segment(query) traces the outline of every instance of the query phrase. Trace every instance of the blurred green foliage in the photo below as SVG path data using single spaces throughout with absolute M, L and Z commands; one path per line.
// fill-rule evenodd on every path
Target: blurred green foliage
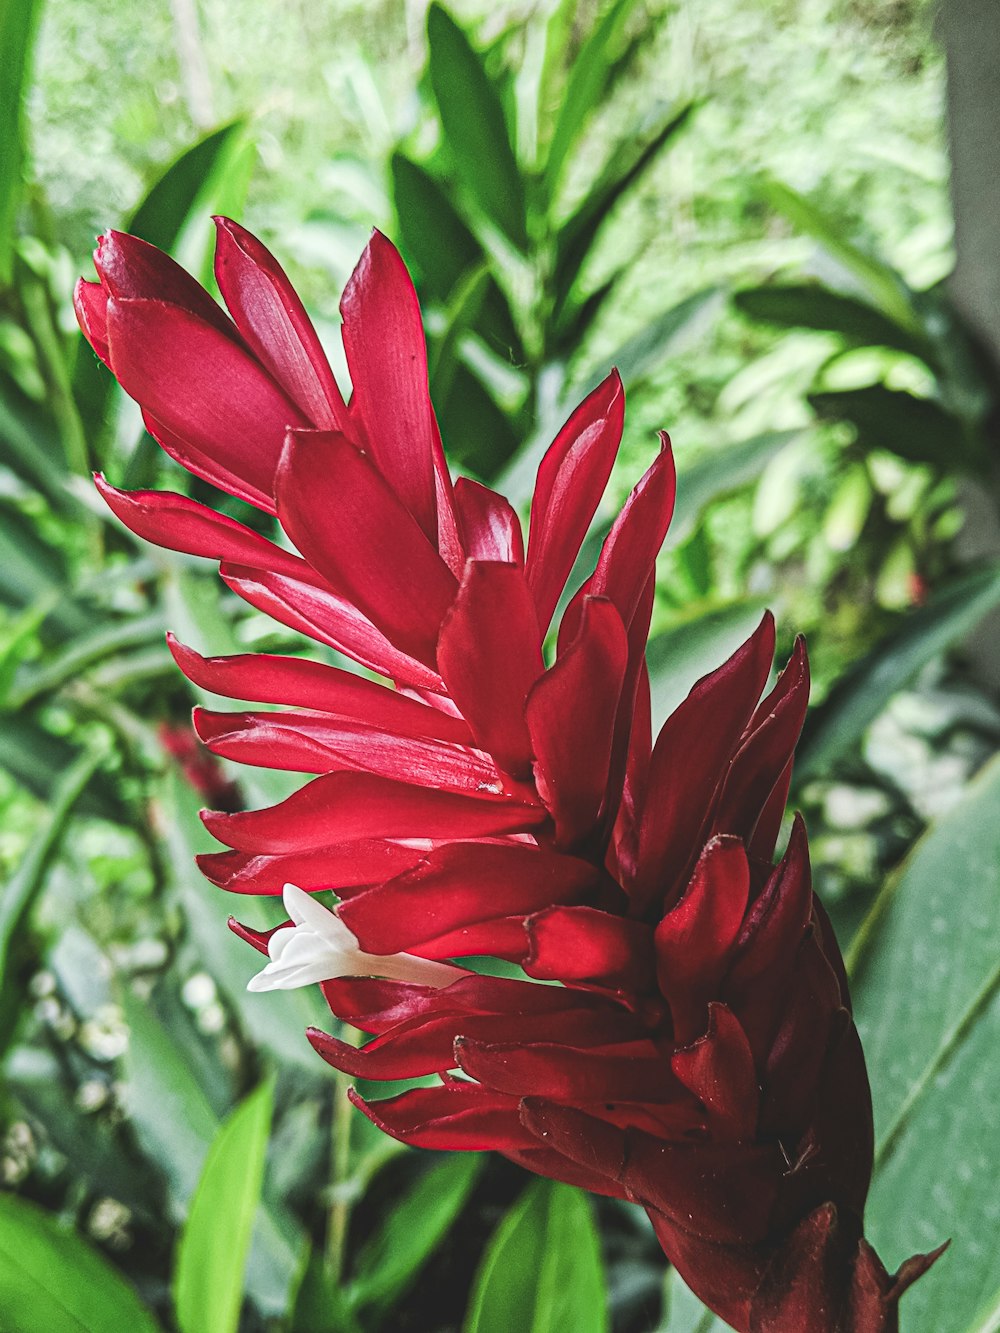
M 929 1 L 592 0 L 497 7 L 338 0 L 337 5 L 0 0 L 0 687 L 0 1048 L 0 1311 L 19 1330 L 138 1328 L 506 1333 L 512 1328 L 690 1332 L 715 1326 L 664 1263 L 639 1210 L 535 1181 L 504 1162 L 406 1152 L 353 1112 L 300 1033 L 325 1017 L 310 995 L 247 996 L 248 958 L 192 869 L 202 799 L 263 803 L 284 794 L 281 775 L 206 766 L 186 736 L 191 694 L 162 645 L 167 625 L 198 649 L 301 648 L 299 640 L 236 603 L 195 562 L 138 546 L 94 500 L 88 472 L 98 466 L 123 485 L 186 485 L 76 334 L 68 296 L 97 230 L 122 225 L 168 249 L 209 283 L 207 215 L 229 211 L 260 231 L 298 282 L 336 362 L 336 298 L 373 222 L 394 233 L 412 264 L 427 317 L 434 395 L 453 465 L 499 482 L 523 506 L 538 455 L 569 406 L 616 360 L 631 398 L 625 448 L 583 562 L 666 424 L 681 462 L 678 516 L 661 566 L 650 661 L 657 721 L 775 605 L 784 638 L 808 631 L 820 697 L 804 737 L 796 798 L 810 813 L 819 888 L 851 949 L 882 1137 L 871 1224 L 890 1262 L 954 1233 L 955 1249 L 908 1299 L 912 1333 L 937 1333 L 945 1308 L 965 1333 L 990 1329 L 1000 1297 L 984 1246 L 996 1203 L 980 1185 L 998 1088 L 986 1053 L 995 1019 L 996 769 L 965 785 L 1000 742 L 997 702 L 943 657 L 1000 597 L 997 566 L 968 567 L 957 544 L 967 480 L 995 493 L 987 462 L 995 448 L 996 376 L 956 323 L 941 284 L 951 262 L 942 124 L 943 60 L 931 41 Z M 880 894 L 875 891 L 929 822 L 933 827 Z M 265 927 L 276 913 L 254 902 L 240 916 Z

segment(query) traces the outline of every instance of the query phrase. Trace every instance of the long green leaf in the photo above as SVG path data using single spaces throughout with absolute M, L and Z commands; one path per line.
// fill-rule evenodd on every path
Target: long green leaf
M 841 756 L 857 748 L 868 726 L 879 716 L 895 693 L 904 688 L 920 669 L 968 633 L 988 611 L 1000 603 L 1000 564 L 963 574 L 935 593 L 927 605 L 911 613 L 900 628 L 842 676 L 825 701 L 809 714 L 797 752 L 795 773 L 798 784 L 826 771 Z
M 516 163 L 500 97 L 464 31 L 440 4 L 431 4 L 427 22 L 430 76 L 447 144 L 466 193 L 477 202 L 485 217 L 501 229 L 514 244 L 523 248 L 527 243 L 523 178 Z
M 0 768 L 4 769 L 27 790 L 44 801 L 50 801 L 62 777 L 77 761 L 81 753 L 80 748 L 63 738 L 45 730 L 31 715 L 5 715 L 0 730 Z M 102 774 L 94 774 L 79 797 L 78 808 L 81 814 L 117 821 L 125 819 L 126 808 L 114 784 Z
M 570 151 L 583 131 L 607 84 L 624 25 L 635 4 L 635 0 L 612 0 L 610 7 L 598 21 L 575 57 L 563 95 L 549 146 L 545 170 L 546 190 L 551 201 L 556 196 Z
M 53 1217 L 37 1206 L 10 1194 L 0 1194 L 0 1326 L 14 1333 L 109 1333 L 113 1330 L 127 1330 L 131 1333 L 155 1333 L 160 1327 L 137 1294 L 102 1254 L 73 1232 L 59 1226 Z
M 358 1255 L 354 1279 L 347 1293 L 352 1308 L 367 1310 L 366 1323 L 373 1313 L 385 1315 L 401 1297 L 436 1250 L 468 1199 L 484 1164 L 484 1159 L 474 1154 L 461 1153 L 446 1157 L 423 1174 L 406 1194 L 396 1199 L 381 1225 Z
M 734 293 L 734 302 L 739 310 L 751 319 L 784 327 L 794 327 L 838 334 L 855 345 L 891 347 L 929 361 L 934 360 L 934 350 L 929 340 L 863 300 L 816 284 L 773 284 L 743 289 Z
M 265 1157 L 273 1111 L 274 1083 L 269 1079 L 243 1100 L 225 1120 L 210 1148 L 178 1244 L 173 1283 L 177 1320 L 182 1333 L 236 1333 L 244 1291 L 244 1272 L 263 1182 Z
M 675 1269 L 670 1268 L 667 1273 L 664 1286 L 664 1316 L 654 1333 L 727 1333 L 729 1326 L 707 1309 L 685 1284 Z
M 708 504 L 756 479 L 769 460 L 802 434 L 800 430 L 768 432 L 720 447 L 690 467 L 679 470 L 676 508 L 669 532 L 670 545 L 677 545 L 690 535 Z
M 86 670 L 111 656 L 115 656 L 128 649 L 160 643 L 163 632 L 163 615 L 157 614 L 103 624 L 89 632 L 74 637 L 67 648 L 42 664 L 33 663 L 19 672 L 11 698 L 11 706 L 20 706 L 58 688 L 70 680 L 76 679 Z
M 830 420 L 848 420 L 854 425 L 862 448 L 888 450 L 909 461 L 928 464 L 941 470 L 979 471 L 986 461 L 978 439 L 970 435 L 962 422 L 934 401 L 902 391 L 888 389 L 881 383 L 860 388 L 809 394 L 809 402 L 821 417 Z
M 482 262 L 482 248 L 439 183 L 425 168 L 397 150 L 389 162 L 400 246 L 407 261 L 415 266 L 417 278 L 422 279 L 427 295 L 440 302 L 448 300 L 456 283 L 466 271 Z
M 592 384 L 604 378 L 612 366 L 617 366 L 627 388 L 636 384 L 668 355 L 703 330 L 722 307 L 724 298 L 720 288 L 709 287 L 693 294 L 662 314 L 617 349 L 615 353 L 580 377 L 578 382 Z
M 23 186 L 22 172 L 25 153 L 25 125 L 24 104 L 29 80 L 33 43 L 42 7 L 41 0 L 0 0 L 0 124 L 3 128 L 0 138 L 0 286 L 10 283 L 14 236 L 14 224 Z
M 850 242 L 844 236 L 842 226 L 827 215 L 811 201 L 783 183 L 772 179 L 762 181 L 762 190 L 769 202 L 801 230 L 811 235 L 846 269 L 858 280 L 885 314 L 902 326 L 920 333 L 920 322 L 914 311 L 913 295 L 899 273 L 889 265 Z
M 463 1333 L 549 1333 L 606 1333 L 609 1327 L 606 1286 L 599 1241 L 588 1198 L 572 1187 L 541 1180 L 530 1186 L 498 1228 L 487 1249 L 477 1276 Z
M 695 105 L 690 103 L 678 109 L 671 110 L 662 125 L 644 142 L 640 141 L 633 146 L 627 142 L 616 145 L 602 174 L 593 184 L 575 213 L 559 227 L 556 245 L 556 259 L 553 283 L 558 306 L 563 308 L 569 299 L 581 268 L 603 224 L 622 197 L 637 182 L 663 149 L 688 124 Z
M 866 1215 L 870 1236 L 891 1266 L 915 1250 L 927 1250 L 951 1236 L 952 1248 L 906 1297 L 903 1318 L 910 1333 L 937 1333 L 943 1329 L 985 1333 L 1000 1306 L 1000 1271 L 995 1244 L 1000 1220 L 995 1175 L 1000 1129 L 1000 972 L 1000 761 L 996 760 L 969 786 L 960 803 L 931 827 L 878 900 L 853 952 L 855 1011 L 868 1060 L 876 1119 L 876 1176 Z

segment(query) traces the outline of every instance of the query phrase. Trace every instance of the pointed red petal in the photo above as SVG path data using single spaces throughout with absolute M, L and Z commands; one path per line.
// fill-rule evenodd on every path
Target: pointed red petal
M 409 1145 L 440 1150 L 492 1150 L 511 1152 L 534 1146 L 535 1138 L 520 1124 L 517 1099 L 493 1093 L 474 1084 L 450 1082 L 441 1087 L 417 1088 L 393 1098 L 367 1103 L 354 1089 L 348 1090 L 351 1100 L 380 1130 Z
M 238 850 L 271 854 L 318 849 L 328 845 L 333 830 L 342 841 L 372 838 L 467 838 L 527 830 L 545 821 L 546 813 L 543 808 L 501 797 L 430 790 L 372 774 L 336 773 L 318 777 L 280 804 L 257 811 L 234 813 L 203 811 L 203 822 L 214 837 Z
M 347 409 L 315 330 L 289 280 L 272 254 L 256 237 L 228 218 L 216 217 L 215 273 L 219 288 L 235 322 L 247 344 L 308 420 L 319 429 L 346 430 L 348 422 Z
M 400 649 L 431 667 L 435 662 L 438 631 L 457 590 L 455 578 L 379 469 L 342 434 L 316 432 L 291 432 L 278 473 L 276 493 L 281 524 L 303 556 Z
M 195 858 L 199 868 L 209 881 L 230 892 L 260 895 L 280 895 L 286 882 L 291 882 L 306 890 L 330 889 L 339 895 L 358 886 L 369 886 L 390 878 L 417 863 L 426 853 L 424 849 L 409 847 L 386 839 L 366 839 L 305 851 L 278 855 L 256 854 L 234 851 L 202 854 Z
M 621 438 L 624 413 L 624 394 L 617 371 L 613 372 L 576 408 L 551 445 L 540 465 L 532 501 L 526 573 L 535 601 L 541 629 L 546 630 L 606 486 Z
M 724 1004 L 712 1003 L 709 1007 L 709 1023 L 707 1033 L 690 1045 L 677 1050 L 672 1057 L 672 1069 L 681 1082 L 703 1103 L 708 1113 L 709 1125 L 713 1137 L 721 1142 L 751 1140 L 756 1132 L 759 1100 L 757 1074 L 749 1041 L 738 1020 Z
M 612 602 L 587 597 L 583 602 L 579 633 L 574 641 L 535 685 L 527 701 L 526 716 L 536 760 L 535 771 L 539 793 L 555 818 L 559 845 L 569 847 L 586 838 L 596 825 L 606 793 L 616 715 L 628 658 L 628 641 L 619 614 Z
M 80 328 L 92 349 L 104 364 L 110 368 L 109 352 L 107 336 L 107 313 L 108 293 L 101 283 L 88 282 L 81 278 L 77 281 L 74 291 L 74 308 Z
M 465 720 L 450 715 L 357 674 L 303 658 L 261 654 L 204 657 L 167 634 L 167 643 L 176 662 L 187 678 L 204 690 L 232 698 L 311 709 L 341 717 L 362 720 L 371 726 L 403 736 L 426 737 L 468 746 L 472 737 Z
M 429 395 L 425 338 L 419 304 L 413 284 L 398 252 L 382 233 L 375 231 L 344 291 L 340 306 L 343 319 L 343 339 L 354 392 L 352 407 L 359 418 L 374 461 L 390 487 L 433 543 L 438 541 L 435 459 L 444 457 Z
M 493 755 L 502 770 L 519 777 L 529 776 L 532 750 L 525 715 L 525 697 L 544 669 L 537 620 L 522 570 L 517 565 L 471 560 L 467 563 L 458 594 L 441 627 L 436 663 L 452 699 L 468 721 L 479 746 Z
M 236 328 L 200 283 L 167 254 L 155 246 L 135 236 L 113 230 L 100 237 L 94 257 L 95 266 L 109 297 L 148 299 L 177 306 L 214 327 L 235 343 L 241 343 Z
M 108 336 L 112 369 L 125 391 L 170 432 L 216 462 L 219 476 L 233 494 L 245 495 L 247 489 L 267 495 L 273 492 L 274 474 L 288 428 L 306 425 L 304 417 L 251 356 L 217 328 L 180 307 L 157 300 L 112 298 L 108 304 Z
M 554 906 L 532 916 L 526 924 L 532 950 L 524 969 L 532 976 L 542 980 L 583 981 L 633 991 L 651 989 L 656 982 L 652 931 L 648 925 L 584 906 Z
M 147 491 L 122 491 L 111 486 L 97 473 L 95 481 L 98 491 L 115 514 L 130 530 L 144 539 L 169 549 L 221 561 L 232 561 L 297 576 L 309 575 L 309 568 L 304 561 L 235 520 L 187 497 L 173 492 Z
M 659 1103 L 677 1099 L 679 1086 L 670 1070 L 668 1061 L 658 1054 L 651 1040 L 589 1049 L 543 1042 L 484 1043 L 461 1037 L 455 1041 L 455 1052 L 460 1068 L 481 1083 L 497 1091 L 518 1095 L 528 1094 L 574 1105 L 586 1102 L 633 1101 Z
M 454 495 L 456 515 L 464 548 L 469 559 L 502 562 L 524 566 L 524 550 L 520 522 L 516 513 L 506 499 L 482 484 L 462 476 L 455 482 Z
M 598 872 L 588 863 L 525 844 L 451 843 L 431 851 L 424 862 L 388 883 L 353 897 L 340 908 L 341 918 L 369 952 L 386 953 L 405 951 L 460 927 L 503 916 L 534 912 L 550 903 L 585 900 L 594 890 Z

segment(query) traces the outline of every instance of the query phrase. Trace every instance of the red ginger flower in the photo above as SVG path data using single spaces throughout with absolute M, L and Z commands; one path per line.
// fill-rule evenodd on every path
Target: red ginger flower
M 873 1156 L 870 1095 L 838 946 L 810 884 L 805 832 L 799 823 L 778 866 L 771 866 L 809 686 L 804 645 L 762 701 L 775 650 L 771 617 L 725 665 L 698 683 L 652 743 L 645 654 L 656 561 L 671 516 L 675 483 L 668 440 L 620 512 L 592 573 L 562 615 L 554 663 L 546 667 L 542 643 L 615 461 L 623 420 L 623 390 L 615 372 L 573 412 L 539 466 L 526 555 L 517 515 L 500 495 L 466 478 L 451 484 L 430 399 L 418 299 L 396 249 L 376 231 L 342 298 L 343 338 L 354 393 L 345 403 L 301 303 L 272 255 L 238 225 L 220 218 L 215 269 L 229 317 L 169 258 L 135 238 L 112 233 L 97 248 L 98 283 L 77 286 L 80 324 L 167 452 L 189 470 L 277 517 L 297 554 L 179 494 L 118 491 L 97 479 L 110 506 L 133 531 L 164 546 L 219 560 L 224 582 L 253 606 L 387 678 L 396 690 L 315 661 L 259 654 L 207 659 L 171 640 L 177 663 L 193 682 L 220 695 L 282 706 L 282 712 L 195 712 L 197 734 L 218 756 L 318 776 L 277 807 L 244 813 L 205 812 L 205 825 L 229 850 L 199 858 L 204 874 L 232 892 L 284 894 L 291 921 L 268 935 L 233 927 L 270 958 L 253 989 L 319 982 L 334 1014 L 374 1037 L 362 1050 L 312 1029 L 312 1045 L 335 1068 L 376 1081 L 439 1074 L 441 1083 L 360 1107 L 391 1136 L 428 1148 L 496 1149 L 535 1172 L 643 1204 L 670 1259 L 704 1301 L 737 1329 L 786 1333 L 881 1333 L 895 1328 L 898 1297 L 932 1260 L 918 1256 L 891 1279 L 860 1233 Z M 522 964 L 526 980 L 480 976 L 450 961 L 480 954 Z M 301 890 L 334 889 L 341 901 L 333 914 Z

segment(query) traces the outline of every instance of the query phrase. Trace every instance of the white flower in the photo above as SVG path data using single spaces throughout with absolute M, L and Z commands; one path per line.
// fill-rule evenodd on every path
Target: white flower
M 375 955 L 360 951 L 358 939 L 336 915 L 297 886 L 287 883 L 283 891 L 283 902 L 293 925 L 275 930 L 268 942 L 269 963 L 247 983 L 250 991 L 289 989 L 347 976 L 375 976 L 443 988 L 466 974 L 464 970 L 449 964 L 424 959 L 410 954 Z

